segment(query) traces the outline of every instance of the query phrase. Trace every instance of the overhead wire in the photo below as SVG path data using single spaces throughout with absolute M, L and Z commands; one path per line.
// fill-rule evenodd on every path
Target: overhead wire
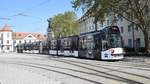
M 35 16 L 33 16 L 26 13 L 32 10 L 41 6 L 42 6 L 50 1 L 51 0 L 45 0 L 40 3 L 36 5 L 26 9 L 27 10 L 25 10 L 21 12 L 19 12 L 13 15 L 9 16 L 9 18 L 5 18 L 5 17 L 0 18 L 2 21 L 2 19 L 5 20 L 10 20 L 15 17 L 21 16 L 25 17 L 29 17 L 39 19 L 42 21 L 42 18 Z M 15 27 L 17 26 L 12 26 Z M 41 23 L 40 21 L 39 23 Z M 31 24 L 33 24 L 32 22 Z M 30 23 L 29 22 L 29 24 L 30 24 Z
M 14 15 L 8 16 L 7 18 L 6 17 L 0 17 L 1 20 L 11 20 L 11 18 L 17 17 L 17 16 L 32 17 L 32 18 L 41 19 L 43 18 L 37 17 L 37 16 L 32 16 L 33 15 L 25 14 L 30 11 L 38 7 L 42 6 L 43 5 L 49 2 L 50 0 L 45 0 L 34 6 L 32 6 L 32 7 L 28 8 L 25 10 L 21 12 L 19 12 L 15 14 Z M 14 11 L 13 11 L 14 12 Z M 9 17 L 9 18 L 8 18 Z
M 30 11 L 45 4 L 49 2 L 51 0 L 44 0 L 44 1 L 36 5 L 26 9 L 26 10 L 23 11 L 11 16 L 11 17 L 22 16 L 28 17 L 29 15 L 26 14 L 26 12 Z

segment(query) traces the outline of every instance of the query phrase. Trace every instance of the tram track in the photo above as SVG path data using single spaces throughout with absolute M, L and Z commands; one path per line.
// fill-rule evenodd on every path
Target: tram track
M 102 72 L 98 70 L 93 69 L 86 67 L 85 66 L 90 66 L 89 65 L 93 67 L 93 65 L 88 64 L 84 64 L 86 65 L 84 66 L 81 65 L 81 63 L 79 64 L 74 64 L 73 61 L 67 62 L 66 60 L 64 61 L 60 60 L 62 61 L 58 60 L 54 60 L 57 61 L 68 63 L 73 65 L 78 66 L 88 69 L 101 73 L 102 73 L 112 76 L 125 79 L 127 78 L 123 78 L 122 76 L 113 75 L 109 73 L 105 72 Z M 114 69 L 112 69 L 104 67 L 101 66 L 102 69 L 103 68 L 111 71 L 115 71 L 118 72 L 123 73 L 134 76 L 137 76 L 141 78 L 146 78 L 144 79 L 150 80 L 150 77 L 139 75 L 131 73 L 118 70 Z M 133 81 L 131 80 L 129 78 L 129 81 Z M 76 63 L 76 62 L 75 61 L 75 63 Z M 99 67 L 100 67 L 100 66 L 99 66 Z M 128 79 L 127 79 L 127 80 L 128 80 Z
M 65 69 L 70 70 L 76 72 L 82 73 L 90 75 L 98 76 L 99 77 L 103 77 L 109 79 L 111 79 L 119 81 L 125 82 L 129 84 L 142 84 L 142 83 L 132 80 L 125 78 L 124 78 L 110 74 L 106 73 L 107 72 L 102 72 L 94 70 L 95 71 L 99 73 L 103 74 L 103 75 L 98 75 L 99 74 L 94 73 L 96 74 L 92 73 L 89 73 L 82 71 L 70 69 L 59 67 L 47 65 L 44 65 L 34 63 L 25 63 L 27 62 L 23 63 L 20 64 L 20 61 L 19 64 L 20 65 L 32 67 L 38 68 L 52 71 L 63 74 L 66 74 L 67 73 L 67 75 L 68 75 L 79 78 L 85 80 L 87 80 L 87 79 L 79 77 L 80 76 L 75 76 L 71 74 L 72 75 L 68 74 L 66 71 L 66 73 L 54 70 L 48 69 L 51 68 L 51 67 L 54 68 Z M 87 81 L 93 82 L 97 84 L 101 84 L 102 83 L 98 83 L 88 79 L 89 80 Z M 45 68 L 45 67 L 44 68 L 42 67 L 45 66 L 49 67 L 50 68 Z M 18 63 L 14 63 L 17 64 L 18 66 Z M 106 75 L 104 76 L 104 73 Z
M 130 65 L 131 63 L 127 65 L 125 64 L 119 65 L 113 64 L 115 63 L 107 64 L 102 63 L 104 64 L 102 64 L 98 63 L 94 65 L 94 64 L 87 63 L 83 62 L 76 61 L 70 60 L 72 61 L 64 59 L 63 60 L 71 62 L 83 64 L 92 66 L 97 67 L 105 66 L 116 67 L 123 68 L 123 69 L 127 68 L 139 70 L 150 71 L 150 66 L 146 67 L 138 67 L 141 66 L 146 66 L 144 65 L 139 65 L 137 66 L 138 65 L 133 66 L 135 65 L 132 66 Z
M 112 62 L 111 65 L 108 64 L 103 64 L 103 65 L 106 65 L 106 66 L 112 66 L 112 67 L 120 67 L 120 68 L 132 68 L 132 69 L 144 70 L 144 71 L 150 71 L 150 63 L 144 63 L 144 64 L 141 64 L 139 63 L 138 64 L 134 62 L 125 62 L 125 63 L 121 63 L 125 61 L 119 62 L 119 64 L 122 64 L 121 66 L 118 65 L 114 65 L 112 66 Z M 64 57 L 62 57 L 61 56 L 59 57 L 59 56 L 49 56 L 48 54 L 47 56 L 50 59 L 60 58 L 64 60 L 66 60 L 66 59 L 63 59 Z M 82 64 L 88 64 L 89 65 L 95 66 L 95 65 L 89 63 L 81 62 L 81 61 L 74 61 L 74 60 L 71 60 L 72 63 L 73 61 L 75 62 L 82 63 Z M 45 60 L 45 58 L 43 58 L 43 56 L 38 56 L 36 55 L 36 56 L 31 56 L 31 57 L 39 57 L 42 58 L 42 60 Z M 97 65 L 102 65 L 102 64 L 99 63 L 97 64 L 96 62 L 96 67 L 97 67 Z M 90 59 L 84 59 L 84 60 L 87 60 L 91 62 L 91 60 Z M 70 58 L 74 58 L 74 57 L 70 57 Z M 109 61 L 106 61 L 110 63 Z M 46 58 L 46 60 L 48 59 Z M 77 58 L 78 60 L 79 58 Z M 67 60 L 68 62 L 69 60 Z M 97 61 L 96 59 L 95 61 Z M 131 64 L 133 65 L 131 66 Z M 38 58 L 38 59 L 40 59 Z M 122 65 L 124 65 L 122 66 Z M 83 60 L 82 61 L 83 61 Z M 142 66 L 142 67 L 141 67 Z
M 98 82 L 91 79 L 86 79 L 88 78 L 81 77 L 75 74 L 71 74 L 67 72 L 65 72 L 59 71 L 62 70 L 66 70 L 71 71 L 75 73 L 77 72 L 77 73 L 86 75 L 90 75 L 94 76 L 101 77 L 117 81 L 124 82 L 130 84 L 142 84 L 144 83 L 138 80 L 135 80 L 121 76 L 122 75 L 118 76 L 119 75 L 111 73 L 111 72 L 115 72 L 125 74 L 129 76 L 133 76 L 134 78 L 134 76 L 148 80 L 150 79 L 150 77 L 146 76 L 144 76 L 133 73 L 126 72 L 110 68 L 106 67 L 105 66 L 118 67 L 120 68 L 119 66 L 115 65 L 110 65 L 112 64 L 111 62 L 107 64 L 103 63 L 103 64 L 96 63 L 96 65 L 88 63 L 90 62 L 88 61 L 87 63 L 83 62 L 80 62 L 83 60 L 80 60 L 76 61 L 78 60 L 73 61 L 75 60 L 66 59 L 59 57 L 59 58 L 58 60 L 55 56 L 53 59 L 53 57 L 48 59 L 46 58 L 42 58 L 44 57 L 40 56 L 41 58 L 36 59 L 34 58 L 31 60 L 41 60 L 40 65 L 39 63 L 25 62 L 28 61 L 31 61 L 28 59 L 27 58 L 26 61 L 25 60 L 25 59 L 23 59 L 22 60 L 24 60 L 24 61 L 23 62 L 19 61 L 16 62 L 15 64 L 23 66 L 36 68 L 43 69 L 48 71 L 52 71 L 58 73 L 70 76 L 81 79 L 87 81 L 91 82 L 95 84 L 101 84 L 101 82 Z M 64 63 L 69 65 L 78 67 L 90 70 L 91 71 L 92 71 L 92 73 L 90 72 L 83 71 L 76 69 L 67 68 L 60 66 L 54 66 L 46 64 L 42 64 L 45 63 L 45 60 L 48 64 L 49 61 L 53 61 L 61 63 Z M 127 67 L 121 67 L 122 68 L 124 69 L 125 68 L 130 68 L 133 66 L 128 67 L 128 63 L 127 65 L 125 64 Z M 107 72 L 101 71 L 100 69 L 105 69 L 109 71 Z M 60 70 L 53 70 L 52 68 L 60 69 Z M 16 60 L 21 60 L 20 58 Z M 144 70 L 147 71 L 148 71 L 148 69 Z M 147 68 L 149 67 L 148 65 Z M 136 69 L 138 68 L 133 68 Z M 35 55 L 34 57 L 36 57 Z M 124 66 L 123 64 L 122 66 Z M 90 65 L 90 69 L 89 67 Z

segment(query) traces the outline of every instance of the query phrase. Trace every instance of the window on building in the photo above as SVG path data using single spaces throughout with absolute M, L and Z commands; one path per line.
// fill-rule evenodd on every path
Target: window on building
M 25 39 L 24 43 L 26 44 L 27 42 Z
M 95 27 L 95 25 L 92 25 L 92 29 L 96 28 Z
M 137 38 L 136 41 L 136 47 L 140 47 L 141 46 L 141 42 L 140 38 Z
M 3 38 L 3 34 L 1 34 L 2 39 Z
M 9 44 L 9 40 L 7 40 L 7 44 Z
M 16 43 L 16 40 L 14 40 L 14 43 Z
M 149 13 L 149 6 L 147 5 L 145 5 L 144 12 L 145 15 L 148 15 Z
M 129 24 L 128 28 L 128 32 L 131 32 L 131 26 Z
M 31 43 L 31 40 L 29 40 L 29 43 Z
M 128 39 L 128 46 L 131 47 L 132 47 L 132 40 L 130 39 Z
M 93 29 L 93 25 L 92 24 L 91 29 Z
M 109 20 L 107 20 L 107 25 L 109 25 Z
M 19 43 L 21 44 L 22 43 L 20 39 Z
M 10 50 L 9 46 L 8 48 L 7 46 L 7 50 Z
M 124 31 L 124 27 L 122 25 L 121 29 L 121 33 L 125 32 Z
M 7 33 L 7 39 L 9 37 L 9 33 Z

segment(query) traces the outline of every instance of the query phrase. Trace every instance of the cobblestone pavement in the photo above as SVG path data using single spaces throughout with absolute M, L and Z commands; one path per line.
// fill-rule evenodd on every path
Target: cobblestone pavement
M 8 53 L 10 54 L 2 53 L 4 54 L 0 54 L 0 80 L 1 84 L 149 84 L 150 82 L 150 64 L 147 59 L 147 61 L 134 61 L 133 62 L 131 58 L 126 58 L 125 60 L 121 61 L 101 61 L 91 60 L 81 59 L 66 57 L 57 57 L 45 55 L 30 54 L 26 54 Z

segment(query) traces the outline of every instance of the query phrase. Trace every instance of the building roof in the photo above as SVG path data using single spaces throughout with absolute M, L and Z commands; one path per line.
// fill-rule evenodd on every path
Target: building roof
M 14 32 L 13 35 L 13 39 L 20 39 L 20 40 L 25 38 L 26 36 L 31 35 L 35 37 L 37 39 L 43 41 L 41 40 L 46 40 L 46 36 L 41 33 L 35 33 L 21 32 Z
M 0 29 L 1 32 L 12 32 L 12 31 L 8 25 L 6 24 L 1 28 L 3 29 Z

